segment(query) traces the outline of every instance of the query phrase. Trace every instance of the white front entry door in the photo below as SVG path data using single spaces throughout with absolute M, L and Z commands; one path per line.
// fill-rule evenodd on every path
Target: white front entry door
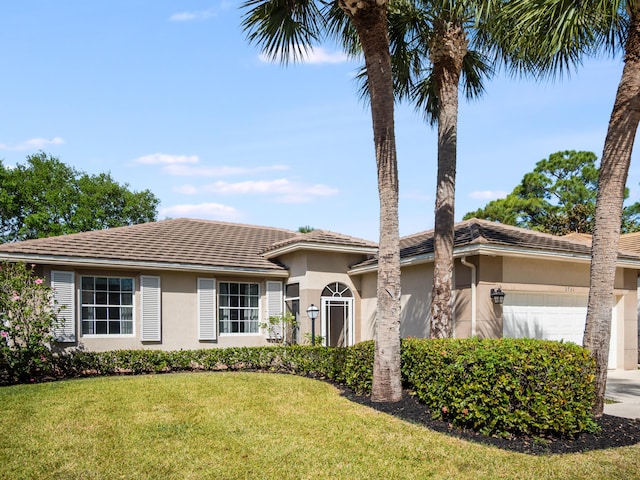
M 321 297 L 321 334 L 324 340 L 323 343 L 326 346 L 349 346 L 354 344 L 354 327 L 353 298 L 329 297 Z

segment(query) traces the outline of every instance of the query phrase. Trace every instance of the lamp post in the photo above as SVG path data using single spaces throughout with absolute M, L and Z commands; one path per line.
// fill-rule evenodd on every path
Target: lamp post
M 315 344 L 315 320 L 317 317 L 319 312 L 319 308 L 313 304 L 311 304 L 307 309 L 307 314 L 308 316 L 311 320 L 312 324 L 312 346 L 316 345 Z

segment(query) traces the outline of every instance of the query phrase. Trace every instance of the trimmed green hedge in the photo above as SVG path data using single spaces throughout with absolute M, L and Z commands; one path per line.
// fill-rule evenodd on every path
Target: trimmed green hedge
M 587 350 L 575 344 L 528 339 L 456 339 L 428 340 L 408 339 L 403 341 L 402 358 L 403 377 L 436 418 L 445 418 L 458 426 L 471 428 L 487 435 L 526 434 L 542 435 L 549 433 L 571 436 L 579 432 L 596 430 L 597 426 L 590 412 L 595 398 L 594 382 L 595 363 Z
M 404 339 L 401 352 L 403 381 L 426 405 L 434 417 L 443 418 L 458 426 L 473 429 L 487 435 L 531 434 L 536 435 L 557 434 L 570 436 L 582 431 L 593 431 L 598 427 L 590 413 L 595 396 L 594 386 L 595 364 L 587 350 L 575 344 L 526 339 Z M 286 373 L 329 379 L 346 385 L 359 394 L 370 394 L 372 385 L 374 349 L 374 341 L 367 341 L 347 348 L 336 348 L 316 346 L 283 346 L 220 348 L 175 351 L 143 350 L 126 350 L 103 352 L 76 351 L 54 356 L 54 362 L 59 377 L 208 370 L 256 370 Z
M 149 350 L 122 350 L 99 352 L 75 351 L 57 355 L 55 359 L 58 375 L 64 377 L 98 375 L 159 373 L 177 371 L 218 370 L 256 370 L 273 371 L 327 378 L 339 381 L 348 349 L 313 346 L 270 346 L 268 347 L 240 347 L 171 351 Z

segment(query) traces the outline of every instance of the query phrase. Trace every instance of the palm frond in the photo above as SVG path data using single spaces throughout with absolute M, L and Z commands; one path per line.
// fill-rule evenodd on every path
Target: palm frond
M 425 16 L 425 12 L 419 9 L 413 1 L 399 0 L 390 4 L 388 11 L 389 36 L 395 92 L 398 99 L 410 98 L 410 94 L 415 78 L 419 77 L 424 68 L 424 64 L 428 62 L 428 56 L 426 51 L 427 39 L 430 34 L 430 25 Z
M 541 78 L 562 74 L 579 66 L 585 56 L 596 54 L 604 48 L 614 53 L 625 39 L 629 20 L 624 7 L 626 0 L 607 1 L 603 0 L 539 0 L 534 2 L 520 1 L 510 1 L 503 4 L 494 13 L 493 18 L 489 19 L 486 24 L 491 33 L 490 41 L 504 63 L 512 73 L 530 75 Z
M 249 0 L 241 5 L 241 9 L 247 11 L 243 16 L 242 27 L 245 32 L 250 43 L 258 45 L 265 56 L 271 60 L 278 61 L 284 64 L 303 60 L 313 44 L 319 41 L 323 33 L 326 21 L 315 0 Z
M 495 70 L 489 58 L 476 50 L 469 50 L 463 59 L 462 74 L 462 81 L 466 99 L 475 99 L 481 96 L 485 91 L 484 84 L 484 80 L 492 78 L 495 73 Z
M 326 1 L 325 5 L 322 11 L 323 15 L 327 20 L 326 26 L 329 37 L 334 38 L 337 42 L 341 44 L 345 52 L 352 57 L 360 55 L 362 51 L 358 34 L 353 24 L 343 10 L 339 6 L 336 0 Z
M 432 69 L 430 67 L 423 72 L 423 77 L 412 86 L 411 95 L 416 110 L 421 112 L 428 123 L 432 126 L 437 124 L 439 108 L 439 102 L 436 91 L 435 81 Z

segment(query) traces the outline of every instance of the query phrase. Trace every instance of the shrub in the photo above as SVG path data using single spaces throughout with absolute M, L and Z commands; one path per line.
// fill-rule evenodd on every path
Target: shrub
M 56 307 L 53 301 L 51 288 L 45 285 L 43 279 L 33 275 L 34 264 L 29 267 L 22 263 L 1 262 L 0 267 L 0 381 L 4 376 L 4 381 L 9 383 L 34 381 L 51 371 L 51 346 L 54 340 L 53 329 L 57 325 Z
M 345 358 L 340 380 L 352 389 L 356 394 L 370 394 L 372 389 L 373 370 L 375 342 L 372 340 L 363 342 L 343 350 L 345 351 Z
M 186 370 L 259 370 L 290 373 L 337 380 L 343 370 L 347 349 L 316 346 L 279 346 L 262 347 L 238 347 L 175 351 L 171 352 L 156 350 L 121 350 L 101 352 L 88 352 L 80 350 L 69 351 L 55 356 L 55 363 L 59 375 L 68 377 L 90 375 L 157 373 Z
M 403 341 L 402 357 L 404 377 L 436 418 L 446 418 L 455 425 L 472 428 L 488 435 L 529 434 L 542 435 L 550 433 L 570 436 L 583 431 L 594 431 L 597 427 L 591 415 L 591 409 L 595 396 L 594 386 L 595 364 L 587 350 L 574 344 L 530 339 L 458 339 L 426 340 L 408 339 Z

